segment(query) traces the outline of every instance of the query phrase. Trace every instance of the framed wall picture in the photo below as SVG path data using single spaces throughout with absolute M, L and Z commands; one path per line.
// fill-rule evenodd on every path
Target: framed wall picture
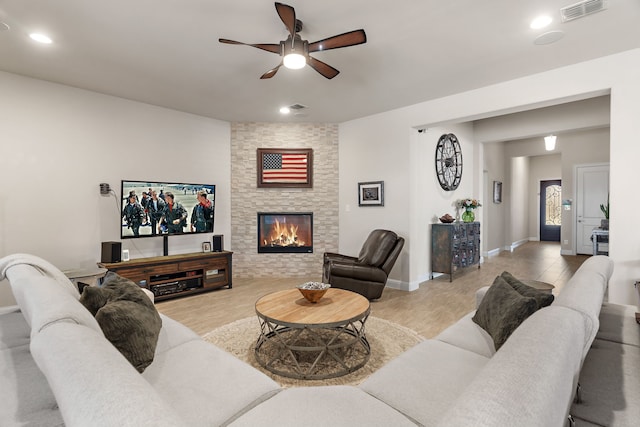
M 257 187 L 262 188 L 312 188 L 312 173 L 313 153 L 312 149 L 259 149 L 257 151 Z
M 493 181 L 493 202 L 497 204 L 501 203 L 502 201 L 502 182 L 500 181 Z
M 384 181 L 375 181 L 373 182 L 364 182 L 358 183 L 358 200 L 359 206 L 384 206 Z

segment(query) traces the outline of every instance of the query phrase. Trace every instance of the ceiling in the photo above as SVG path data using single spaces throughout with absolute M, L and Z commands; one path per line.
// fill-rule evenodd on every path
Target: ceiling
M 250 47 L 220 44 L 217 38 L 227 38 L 249 43 L 277 43 L 288 35 L 271 0 L 220 1 L 216 0 L 93 0 L 0 0 L 0 20 L 11 28 L 0 32 L 0 70 L 226 121 L 299 122 L 341 122 L 477 88 L 574 63 L 640 47 L 640 0 L 608 0 L 607 9 L 570 22 L 561 23 L 559 8 L 573 4 L 576 0 L 476 1 L 396 0 L 392 3 L 375 0 L 285 0 L 304 24 L 301 36 L 311 42 L 362 27 L 367 33 L 367 44 L 315 53 L 315 57 L 342 71 L 329 81 L 308 67 L 298 71 L 281 68 L 274 78 L 260 81 L 259 76 L 279 63 L 279 56 Z M 550 30 L 562 30 L 565 36 L 553 44 L 535 45 L 534 38 Z M 555 20 L 544 30 L 531 30 L 528 23 L 540 13 L 549 13 Z M 27 35 L 35 31 L 47 33 L 55 42 L 49 45 L 36 44 Z M 277 109 L 294 103 L 308 106 L 296 115 L 282 116 Z

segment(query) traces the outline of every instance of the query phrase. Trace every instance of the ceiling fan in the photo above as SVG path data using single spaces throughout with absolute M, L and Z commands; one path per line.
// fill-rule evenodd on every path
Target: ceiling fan
M 311 43 L 302 39 L 298 33 L 302 28 L 302 22 L 296 19 L 295 9 L 288 5 L 275 2 L 276 11 L 289 33 L 287 39 L 276 44 L 250 44 L 222 38 L 218 39 L 220 43 L 251 46 L 272 53 L 279 54 L 282 58 L 280 64 L 262 75 L 260 79 L 268 79 L 274 76 L 282 65 L 288 68 L 297 69 L 302 68 L 307 64 L 327 79 L 332 79 L 340 72 L 333 67 L 321 61 L 310 56 L 309 53 L 351 46 L 366 43 L 366 37 L 365 31 L 361 29 L 348 32 Z

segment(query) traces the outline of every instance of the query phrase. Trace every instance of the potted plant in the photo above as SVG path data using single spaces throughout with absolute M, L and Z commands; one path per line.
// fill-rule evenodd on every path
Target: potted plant
M 609 194 L 607 200 L 606 206 L 605 204 L 600 204 L 600 208 L 603 213 L 605 217 L 606 218 L 601 220 L 601 228 L 605 230 L 609 230 Z

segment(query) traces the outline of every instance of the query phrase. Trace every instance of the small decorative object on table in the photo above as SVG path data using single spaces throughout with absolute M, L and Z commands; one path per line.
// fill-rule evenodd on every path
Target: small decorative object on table
M 298 290 L 299 290 L 305 299 L 312 303 L 317 303 L 324 295 L 331 286 L 332 285 L 319 282 L 308 282 L 297 286 Z
M 455 218 L 450 215 L 447 213 L 439 218 L 439 220 L 443 223 L 451 223 L 455 221 Z
M 463 222 L 469 223 L 474 222 L 475 216 L 474 209 L 482 206 L 479 200 L 470 198 L 462 199 L 456 202 L 456 207 L 459 209 L 465 209 L 461 217 Z

